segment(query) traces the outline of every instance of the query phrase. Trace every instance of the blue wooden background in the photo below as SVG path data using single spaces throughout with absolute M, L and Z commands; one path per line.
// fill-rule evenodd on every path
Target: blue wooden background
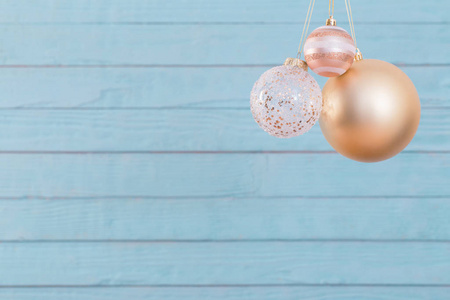
M 365 57 L 381 59 L 397 64 L 415 83 L 422 101 L 422 119 L 417 135 L 405 151 L 393 159 L 377 164 L 360 164 L 341 157 L 326 143 L 317 125 L 306 136 L 284 141 L 266 135 L 253 121 L 249 108 L 249 95 L 252 85 L 262 72 L 296 53 L 308 0 L 96 0 L 2 0 L 0 10 L 0 299 L 25 300 L 113 300 L 117 299 L 258 300 L 351 300 L 450 300 L 450 2 L 446 0 L 368 0 L 352 1 L 358 44 Z M 328 0 L 316 1 L 311 29 L 323 24 L 328 15 Z M 349 29 L 343 0 L 336 1 L 337 24 Z

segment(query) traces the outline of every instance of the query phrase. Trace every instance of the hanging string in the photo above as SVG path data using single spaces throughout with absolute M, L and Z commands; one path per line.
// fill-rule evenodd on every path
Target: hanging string
M 355 33 L 353 21 L 352 12 L 351 7 L 350 0 L 345 0 L 345 2 L 349 24 L 351 32 L 352 37 L 356 48 L 358 52 L 359 50 L 357 47 L 356 35 Z
M 329 16 L 332 18 L 334 15 L 334 0 L 329 0 Z
M 311 18 L 312 14 L 314 8 L 315 0 L 310 0 L 310 1 L 307 14 L 304 25 L 300 42 L 298 49 L 297 56 L 300 60 L 301 53 L 303 52 L 304 42 L 306 41 L 305 37 L 305 33 L 307 35 Z M 306 32 L 305 30 L 306 28 Z

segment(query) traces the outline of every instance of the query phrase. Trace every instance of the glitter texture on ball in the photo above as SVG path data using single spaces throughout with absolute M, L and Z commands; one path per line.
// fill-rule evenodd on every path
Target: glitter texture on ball
M 337 26 L 332 26 L 328 25 L 317 28 L 309 35 L 304 45 L 304 53 L 306 62 L 313 72 L 321 76 L 328 77 L 333 77 L 341 75 L 347 71 L 352 65 L 356 51 L 353 39 L 344 29 Z
M 300 67 L 288 65 L 283 65 L 271 69 L 267 71 L 257 80 L 252 89 L 250 103 L 253 116 L 255 120 L 262 129 L 271 135 L 280 138 L 288 138 L 298 136 L 309 131 L 319 118 L 322 107 L 322 96 L 320 87 L 314 78 Z

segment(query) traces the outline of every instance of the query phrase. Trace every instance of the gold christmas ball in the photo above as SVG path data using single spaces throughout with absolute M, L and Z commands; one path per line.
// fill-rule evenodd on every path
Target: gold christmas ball
M 410 142 L 416 133 L 420 119 L 420 102 L 418 94 L 412 82 L 407 75 L 394 65 L 383 61 L 372 59 L 364 59 L 354 62 L 351 68 L 343 75 L 329 79 L 322 90 L 323 96 L 323 106 L 321 115 L 319 120 L 321 129 L 327 141 L 337 152 L 351 159 L 362 162 L 375 162 L 385 160 L 394 156 L 403 150 Z

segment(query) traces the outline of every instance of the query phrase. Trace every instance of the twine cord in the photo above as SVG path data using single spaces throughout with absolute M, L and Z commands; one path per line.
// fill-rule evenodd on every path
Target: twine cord
M 355 32 L 353 20 L 351 6 L 350 0 L 345 0 L 346 9 L 349 22 L 350 29 L 351 33 L 355 46 L 357 49 L 358 52 L 359 50 L 357 47 L 356 35 Z
M 334 12 L 334 0 L 329 0 L 329 14 L 330 18 L 333 18 Z
M 308 32 L 312 14 L 314 8 L 315 0 L 310 0 L 309 6 L 308 9 L 307 14 L 304 25 L 300 42 L 297 53 L 297 58 L 301 59 L 300 58 L 303 51 L 304 45 L 305 40 L 306 42 L 306 36 Z

